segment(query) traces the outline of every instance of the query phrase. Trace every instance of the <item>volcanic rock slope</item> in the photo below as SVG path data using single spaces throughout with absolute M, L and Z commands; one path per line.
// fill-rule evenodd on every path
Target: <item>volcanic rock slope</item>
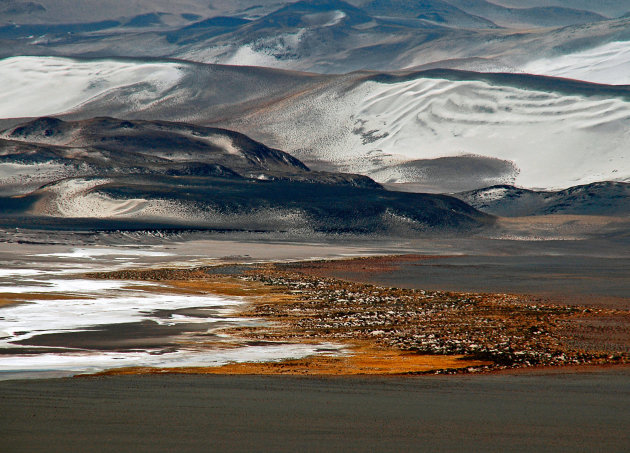
M 576 215 L 619 216 L 630 216 L 630 184 L 626 183 L 607 181 L 578 186 L 556 191 L 533 191 L 506 185 L 499 185 L 473 191 L 456 194 L 458 198 L 481 210 L 498 216 L 511 217 L 557 214 Z
M 388 192 L 366 176 L 311 171 L 302 163 L 288 154 L 256 142 L 241 134 L 226 130 L 179 123 L 119 120 L 111 118 L 96 118 L 75 123 L 45 116 L 5 131 L 0 142 L 0 165 L 5 170 L 0 176 L 0 206 L 4 215 L 0 221 L 4 226 L 38 226 L 74 228 L 198 228 L 207 230 L 273 232 L 380 234 L 414 234 L 420 231 L 468 230 L 491 224 L 492 218 L 454 198 L 443 196 Z

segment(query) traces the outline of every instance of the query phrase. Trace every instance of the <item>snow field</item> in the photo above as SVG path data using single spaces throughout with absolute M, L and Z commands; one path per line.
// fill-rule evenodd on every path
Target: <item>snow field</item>
M 275 121 L 268 120 L 268 129 L 278 140 L 278 146 L 302 159 L 315 159 L 333 163 L 341 170 L 376 176 L 379 182 L 412 182 L 397 173 L 392 174 L 382 171 L 386 167 L 419 159 L 469 155 L 485 156 L 511 161 L 520 169 L 515 184 L 529 188 L 561 188 L 603 180 L 628 180 L 630 176 L 630 162 L 626 152 L 630 144 L 630 130 L 627 126 L 630 115 L 630 103 L 621 99 L 573 96 L 491 84 L 481 81 L 456 81 L 441 79 L 420 78 L 403 82 L 387 83 L 368 81 L 348 89 L 334 88 L 317 92 L 272 112 Z
M 66 112 L 110 90 L 127 86 L 138 85 L 138 89 L 128 102 L 144 103 L 158 99 L 171 88 L 177 84 L 184 74 L 180 64 L 172 63 L 144 63 L 129 61 L 100 60 L 96 61 L 78 61 L 67 58 L 18 56 L 0 60 L 0 79 L 4 88 L 0 92 L 0 118 L 15 118 L 51 115 Z

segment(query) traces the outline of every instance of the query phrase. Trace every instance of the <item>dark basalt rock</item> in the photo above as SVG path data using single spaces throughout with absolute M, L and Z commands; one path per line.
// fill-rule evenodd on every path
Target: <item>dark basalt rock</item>
M 493 217 L 478 211 L 458 199 L 446 196 L 388 191 L 367 176 L 330 172 L 312 171 L 299 160 L 282 151 L 270 148 L 237 132 L 182 123 L 95 118 L 82 121 L 64 121 L 53 118 L 40 118 L 4 132 L 0 145 L 0 162 L 35 166 L 38 186 L 25 179 L 23 192 L 11 192 L 12 196 L 0 196 L 0 224 L 27 226 L 32 223 L 46 224 L 53 228 L 81 227 L 102 228 L 151 228 L 183 226 L 218 231 L 253 231 L 276 232 L 297 228 L 327 234 L 380 234 L 411 235 L 429 231 L 471 231 L 493 222 Z M 128 200 L 132 204 L 142 201 L 165 207 L 144 216 L 141 208 L 133 213 L 114 211 L 105 219 L 100 218 L 100 203 L 125 205 Z M 75 202 L 89 207 L 81 211 L 87 218 L 70 218 L 56 207 Z
M 530 216 L 556 214 L 593 215 L 625 216 L 630 215 L 630 184 L 621 182 L 605 181 L 584 185 L 580 185 L 557 191 L 536 191 L 519 188 L 509 185 L 499 185 L 477 190 L 455 194 L 456 197 L 482 211 L 494 215 L 510 217 L 515 216 Z

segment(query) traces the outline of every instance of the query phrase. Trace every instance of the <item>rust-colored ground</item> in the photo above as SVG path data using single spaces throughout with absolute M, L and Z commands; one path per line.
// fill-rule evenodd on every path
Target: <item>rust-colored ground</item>
M 5 306 L 14 304 L 25 303 L 36 300 L 59 300 L 82 299 L 88 299 L 88 297 L 63 294 L 37 293 L 0 293 L 0 306 Z
M 24 301 L 18 301 L 14 299 L 0 298 L 0 307 L 3 306 L 10 305 L 22 302 Z
M 331 276 L 335 273 L 340 271 L 368 275 L 375 272 L 394 272 L 400 268 L 400 264 L 408 262 L 415 262 L 423 260 L 438 259 L 452 257 L 449 255 L 425 255 L 409 254 L 407 255 L 392 255 L 361 257 L 337 260 L 324 260 L 290 264 L 291 268 L 297 270 L 313 275 L 322 276 Z
M 490 362 L 466 359 L 462 356 L 438 356 L 415 354 L 393 349 L 379 349 L 369 346 L 354 347 L 348 355 L 341 356 L 321 355 L 308 357 L 301 359 L 276 362 L 260 362 L 234 363 L 216 367 L 151 368 L 125 368 L 106 371 L 98 375 L 162 374 L 223 374 L 246 375 L 299 375 L 322 376 L 379 375 L 397 375 L 426 373 L 434 371 L 447 369 L 452 370 L 473 367 L 488 366 Z
M 224 296 L 249 297 L 258 297 L 274 295 L 279 296 L 282 294 L 275 289 L 260 282 L 245 282 L 241 279 L 227 276 L 219 276 L 215 275 L 208 278 L 189 280 L 170 280 L 165 282 L 174 290 L 191 293 L 211 293 Z
M 180 368 L 172 369 L 136 368 L 110 371 L 116 374 L 168 373 L 338 375 L 449 372 L 465 369 L 480 371 L 536 367 L 621 364 L 630 362 L 630 317 L 628 311 L 574 306 L 546 305 L 537 299 L 505 294 L 483 294 L 428 291 L 385 287 L 346 281 L 321 275 L 333 268 L 372 270 L 395 266 L 401 259 L 418 260 L 419 256 L 379 257 L 306 263 L 257 265 L 231 275 L 217 274 L 213 268 L 131 271 L 91 275 L 95 277 L 160 281 L 159 291 L 207 293 L 244 298 L 250 302 L 239 315 L 268 321 L 258 326 L 234 328 L 223 331 L 236 339 L 271 342 L 314 343 L 331 342 L 343 346 L 351 353 L 341 356 L 321 355 L 283 362 L 231 364 L 219 367 Z M 603 335 L 614 327 L 614 339 Z

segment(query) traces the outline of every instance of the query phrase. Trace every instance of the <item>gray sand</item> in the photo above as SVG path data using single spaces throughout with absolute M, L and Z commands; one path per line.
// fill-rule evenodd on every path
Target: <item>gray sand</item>
M 395 270 L 389 269 L 371 272 L 331 271 L 330 275 L 361 282 L 369 282 L 385 286 L 415 288 L 430 290 L 526 294 L 543 297 L 568 305 L 595 304 L 624 309 L 630 309 L 630 257 L 611 257 L 560 255 L 533 255 L 517 256 L 483 255 L 475 255 L 444 257 L 411 261 L 401 261 Z
M 341 451 L 626 451 L 630 441 L 630 368 L 577 374 L 499 375 L 398 378 L 318 378 L 223 376 L 133 376 L 0 382 L 0 438 L 5 451 Z
M 71 379 L 15 380 L 0 382 L 0 452 L 114 451 L 458 451 L 626 451 L 630 441 L 630 368 L 577 374 L 454 376 L 407 378 L 318 378 L 201 376 L 144 376 Z M 274 259 L 287 260 L 387 253 L 465 255 L 404 266 L 401 272 L 379 276 L 392 284 L 435 285 L 442 289 L 462 289 L 480 285 L 487 291 L 541 290 L 554 292 L 567 286 L 578 295 L 616 298 L 627 295 L 628 241 L 525 243 L 514 241 L 428 240 L 398 244 L 371 242 L 356 244 L 277 244 L 261 242 L 205 241 L 166 243 L 156 248 L 175 255 L 142 258 L 139 267 Z M 0 255 L 8 266 L 44 269 L 59 262 L 56 256 L 29 257 L 28 254 L 64 252 L 73 246 L 96 246 L 90 243 L 77 244 L 72 236 L 67 243 L 53 244 L 38 243 L 0 244 Z M 110 258 L 94 262 L 88 269 L 112 267 Z

